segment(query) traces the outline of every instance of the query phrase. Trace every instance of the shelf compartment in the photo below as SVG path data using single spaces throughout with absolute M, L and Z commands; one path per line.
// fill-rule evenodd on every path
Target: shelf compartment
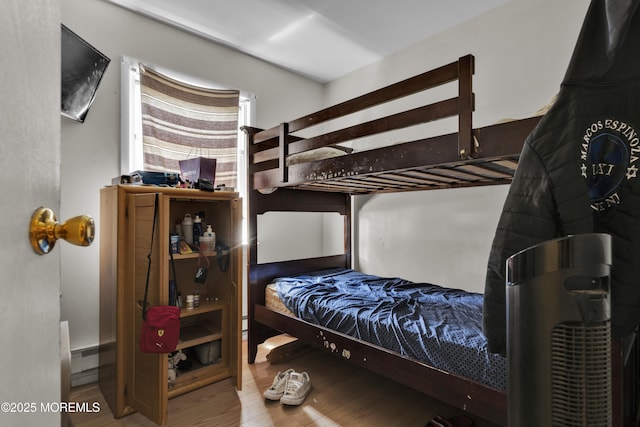
M 194 324 L 184 327 L 182 327 L 180 331 L 180 339 L 178 344 L 176 350 L 184 349 L 223 338 L 222 331 L 211 326 L 202 324 Z
M 173 255 L 174 260 L 192 259 L 197 258 L 200 256 L 200 252 L 194 252 L 192 253 L 186 254 L 182 254 L 178 253 L 174 254 Z M 207 257 L 213 257 L 217 255 L 217 252 L 213 251 L 215 252 L 208 252 L 203 254 Z
M 185 393 L 227 378 L 231 376 L 231 373 L 228 364 L 221 361 L 221 362 L 214 364 L 195 367 L 185 372 L 180 372 L 175 382 L 169 385 L 168 396 L 170 399 Z
M 217 311 L 223 311 L 225 306 L 224 302 L 216 301 L 211 301 L 203 300 L 202 295 L 201 298 L 200 306 L 192 309 L 181 308 L 180 317 L 183 318 L 202 314 Z M 182 297 L 186 298 L 185 296 Z

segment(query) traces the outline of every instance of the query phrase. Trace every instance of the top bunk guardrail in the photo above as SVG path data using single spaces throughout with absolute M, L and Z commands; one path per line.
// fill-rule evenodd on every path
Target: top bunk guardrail
M 280 187 L 359 194 L 419 190 L 509 183 L 512 179 L 524 140 L 538 122 L 539 117 L 508 122 L 473 130 L 472 119 L 475 104 L 472 83 L 474 71 L 474 56 L 467 55 L 451 63 L 379 89 L 272 128 L 264 130 L 250 127 L 243 127 L 248 139 L 249 186 L 253 190 L 270 190 Z M 457 96 L 402 111 L 307 138 L 297 137 L 293 133 L 392 101 L 456 81 L 458 85 Z M 456 116 L 458 132 L 366 150 L 358 151 L 358 139 L 435 121 Z M 346 155 L 292 163 L 291 156 L 317 152 L 331 148 Z M 346 149 L 337 144 L 351 141 L 356 150 Z

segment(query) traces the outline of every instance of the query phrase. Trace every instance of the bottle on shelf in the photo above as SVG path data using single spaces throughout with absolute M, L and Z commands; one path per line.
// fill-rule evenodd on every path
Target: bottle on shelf
M 200 247 L 202 252 L 206 253 L 210 253 L 215 251 L 215 244 L 216 246 L 215 237 L 215 232 L 213 232 L 211 225 L 207 225 L 207 231 L 204 232 L 200 239 Z
M 170 233 L 170 252 L 171 254 L 175 254 L 179 253 L 179 242 L 180 238 L 178 234 L 176 233 Z
M 195 218 L 193 221 L 193 244 L 197 246 L 199 246 L 199 242 L 200 238 L 203 234 L 203 229 L 201 217 L 197 214 L 196 214 Z
M 184 218 L 182 222 L 182 232 L 187 243 L 191 244 L 195 243 L 193 241 L 193 220 L 190 214 L 185 214 Z
M 212 226 L 209 224 L 208 223 L 206 233 L 205 231 L 204 235 L 213 239 L 211 245 L 211 247 L 212 251 L 215 250 L 216 242 L 216 235 L 214 231 L 212 230 Z

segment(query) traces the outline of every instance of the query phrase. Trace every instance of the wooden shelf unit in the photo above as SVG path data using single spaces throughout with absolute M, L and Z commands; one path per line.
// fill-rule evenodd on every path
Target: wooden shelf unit
M 241 389 L 241 287 L 242 281 L 241 200 L 235 192 L 206 192 L 197 190 L 131 185 L 106 186 L 101 192 L 100 245 L 100 361 L 99 386 L 116 419 L 136 410 L 162 426 L 168 422 L 168 399 L 226 378 L 232 377 L 237 388 Z M 144 294 L 156 194 L 158 194 L 158 208 L 152 255 L 148 301 L 150 305 L 167 305 L 169 300 L 168 281 L 174 278 L 169 251 L 169 235 L 186 213 L 202 215 L 206 224 L 212 224 L 218 241 L 232 248 L 222 254 L 229 257 L 228 268 L 220 269 L 217 252 L 205 253 L 208 261 L 204 261 L 199 253 L 173 255 L 177 287 L 186 306 L 186 296 L 197 289 L 200 295 L 200 306 L 193 309 L 181 308 L 181 333 L 177 350 L 184 350 L 193 366 L 189 370 L 181 371 L 175 381 L 168 384 L 168 354 L 147 354 L 139 351 L 138 340 L 141 323 L 141 304 Z M 220 359 L 215 363 L 202 365 L 191 348 L 220 340 Z M 208 274 L 204 284 L 194 283 L 195 271 L 201 264 L 207 264 Z

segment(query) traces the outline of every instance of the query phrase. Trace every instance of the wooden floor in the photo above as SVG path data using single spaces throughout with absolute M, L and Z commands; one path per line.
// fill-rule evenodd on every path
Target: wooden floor
M 246 364 L 246 341 L 242 391 L 235 391 L 229 379 L 169 400 L 169 426 L 254 426 L 258 427 L 279 426 L 322 426 L 326 427 L 341 426 L 423 426 L 436 415 L 453 416 L 462 413 L 421 393 L 353 365 L 346 361 L 314 349 L 309 349 L 285 362 L 272 364 L 265 358 L 272 347 L 291 341 L 287 336 L 272 338 L 260 347 L 255 365 Z M 115 420 L 97 385 L 91 384 L 72 389 L 71 401 L 92 403 L 99 402 L 100 413 L 75 413 L 70 417 L 74 427 L 156 426 L 152 422 L 137 413 Z M 302 405 L 290 407 L 266 400 L 262 396 L 263 391 L 269 387 L 277 373 L 290 368 L 300 372 L 306 371 L 311 376 L 312 390 Z M 493 427 L 489 423 L 476 419 L 476 427 Z

